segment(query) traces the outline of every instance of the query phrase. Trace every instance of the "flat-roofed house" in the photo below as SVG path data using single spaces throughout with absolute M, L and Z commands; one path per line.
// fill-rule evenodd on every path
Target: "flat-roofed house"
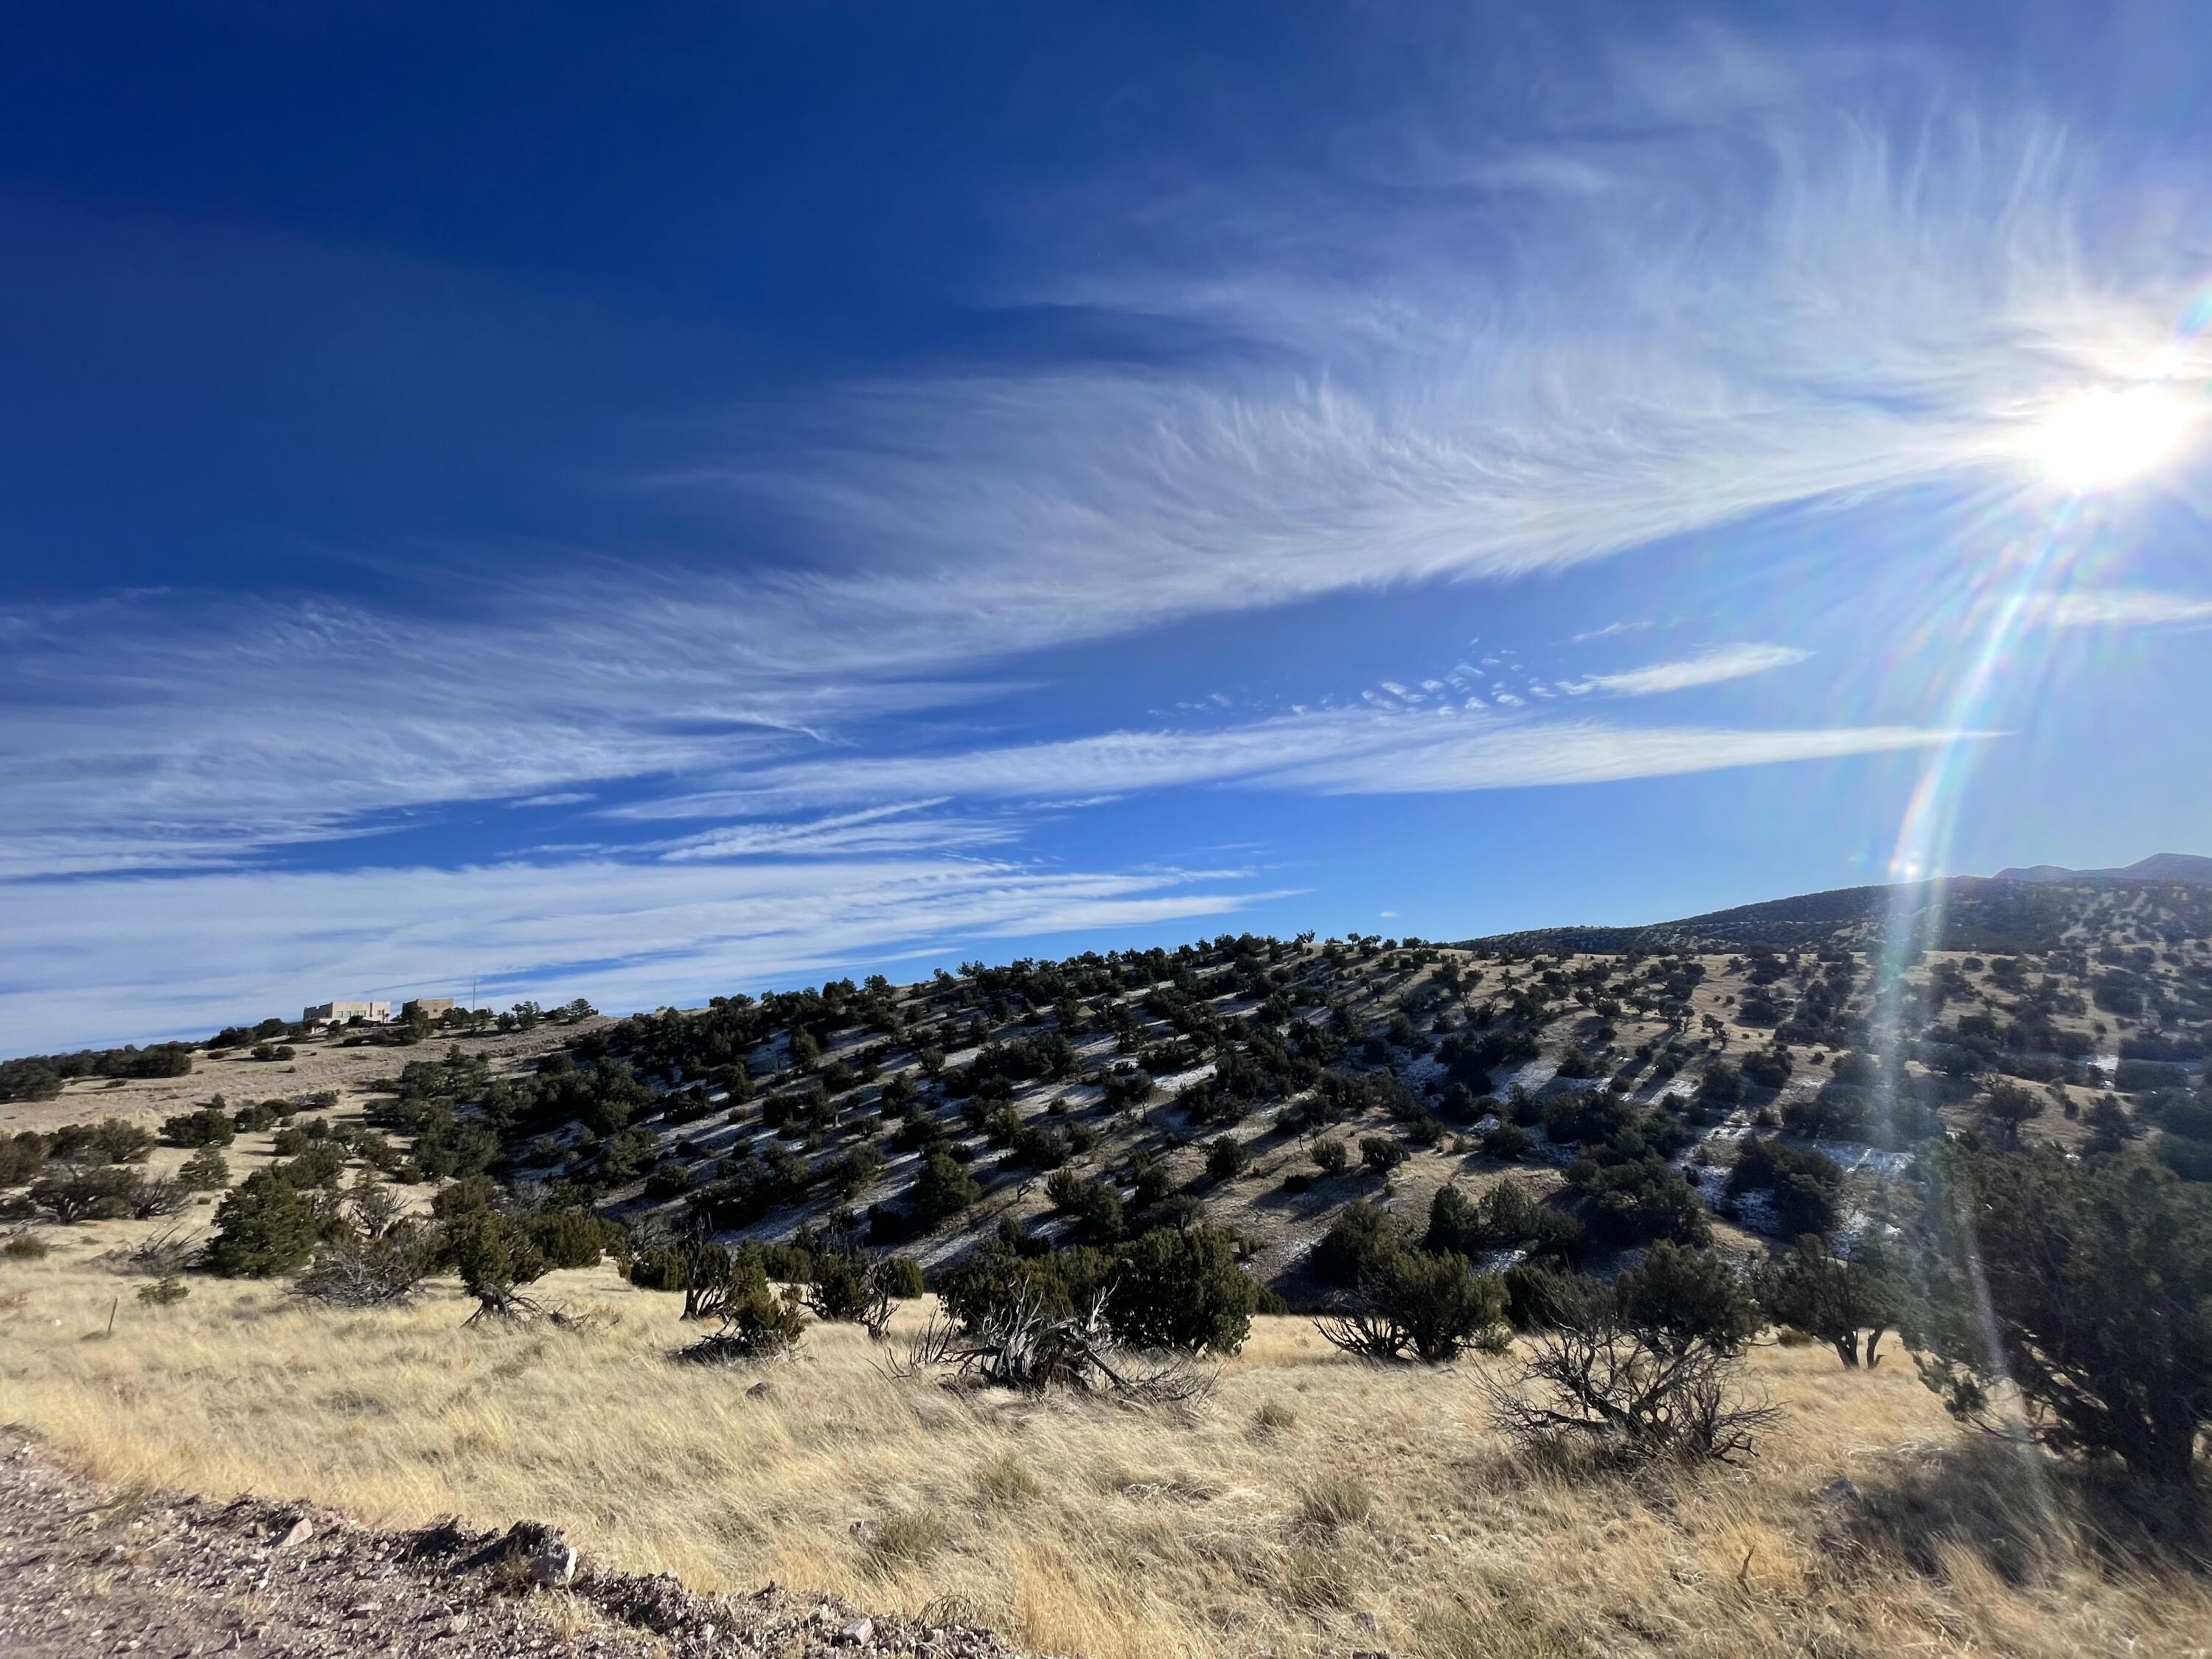
M 356 1000 L 335 1000 L 305 1008 L 302 1021 L 309 1025 L 344 1024 L 356 1018 L 368 1024 L 388 1024 L 392 1017 L 390 1001 Z
M 435 1020 L 453 1012 L 456 1006 L 455 999 L 445 997 L 425 997 L 409 1000 L 402 1004 L 401 1018 L 410 1018 L 418 1014 L 428 1019 Z

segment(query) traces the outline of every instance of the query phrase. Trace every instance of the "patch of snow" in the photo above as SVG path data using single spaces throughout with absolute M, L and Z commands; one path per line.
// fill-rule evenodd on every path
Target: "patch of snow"
M 1194 1084 L 1211 1079 L 1218 1069 L 1216 1062 L 1209 1060 L 1192 1068 L 1156 1078 L 1154 1082 L 1163 1092 L 1170 1097 Z
M 1402 1080 L 1417 1092 L 1425 1092 L 1429 1085 L 1440 1081 L 1448 1074 L 1449 1067 L 1443 1060 L 1433 1055 L 1425 1055 L 1408 1061 L 1400 1073 Z
M 1827 1139 L 1810 1139 L 1800 1143 L 1822 1153 L 1850 1172 L 1863 1173 L 1887 1177 L 1899 1174 L 1913 1162 L 1910 1152 L 1882 1150 L 1856 1142 Z
M 1518 1085 L 1534 1092 L 1553 1080 L 1558 1070 L 1558 1060 L 1540 1056 L 1524 1063 L 1510 1073 L 1493 1079 L 1493 1087 L 1502 1092 Z

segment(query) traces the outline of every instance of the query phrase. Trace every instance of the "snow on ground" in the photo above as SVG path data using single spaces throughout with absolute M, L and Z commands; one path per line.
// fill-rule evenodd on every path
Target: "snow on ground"
M 1409 1060 L 1400 1070 L 1399 1074 L 1402 1081 L 1416 1093 L 1426 1093 L 1432 1085 L 1440 1085 L 1448 1075 L 1449 1067 L 1443 1061 L 1431 1054 Z
M 1171 1098 L 1177 1092 L 1195 1084 L 1211 1079 L 1218 1070 L 1217 1063 L 1210 1060 L 1197 1066 L 1157 1078 L 1155 1081 L 1163 1094 Z
M 1856 1142 L 1827 1139 L 1812 1139 L 1800 1143 L 1824 1154 L 1850 1173 L 1862 1173 L 1881 1177 L 1893 1177 L 1903 1172 L 1912 1162 L 1912 1155 L 1907 1152 L 1882 1150 Z
M 1512 1071 L 1493 1078 L 1493 1088 L 1505 1092 L 1516 1086 L 1522 1087 L 1533 1093 L 1553 1079 L 1558 1071 L 1559 1060 L 1554 1057 L 1540 1056 L 1524 1063 Z

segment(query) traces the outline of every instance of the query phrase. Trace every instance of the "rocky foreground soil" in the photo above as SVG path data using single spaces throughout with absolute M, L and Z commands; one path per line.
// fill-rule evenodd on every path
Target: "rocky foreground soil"
M 307 1659 L 307 1656 L 573 1656 L 578 1659 L 707 1659 L 708 1656 L 856 1659 L 889 1653 L 923 1659 L 1018 1659 L 996 1637 L 949 1615 L 942 1621 L 869 1617 L 830 1599 L 769 1587 L 746 1597 L 691 1593 L 673 1578 L 609 1571 L 577 1555 L 548 1528 L 524 1522 L 505 1534 L 476 1533 L 448 1522 L 408 1533 L 371 1530 L 331 1511 L 247 1497 L 227 1503 L 108 1490 L 77 1476 L 21 1434 L 0 1429 L 0 1653 L 18 1659 L 132 1654 L 149 1659 L 232 1653 L 254 1659 Z

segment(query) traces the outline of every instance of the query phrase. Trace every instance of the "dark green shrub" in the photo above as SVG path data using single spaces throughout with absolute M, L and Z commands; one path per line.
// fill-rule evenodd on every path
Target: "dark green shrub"
M 1832 1070 L 1836 1081 L 1843 1085 L 1870 1089 L 1880 1077 L 1880 1067 L 1874 1055 L 1864 1052 L 1855 1050 L 1838 1054 L 1832 1063 Z
M 1117 1338 L 1137 1347 L 1234 1353 L 1244 1344 L 1258 1297 L 1258 1287 L 1237 1264 L 1228 1236 L 1211 1228 L 1175 1229 L 1162 1226 L 1143 1235 L 1121 1252 L 1107 1296 L 1107 1316 Z
M 1471 1348 L 1502 1352 L 1509 1338 L 1504 1323 L 1507 1304 L 1503 1285 L 1495 1275 L 1474 1275 L 1463 1256 L 1395 1248 L 1378 1258 L 1345 1307 L 1316 1322 L 1326 1340 L 1344 1351 L 1372 1358 L 1396 1359 L 1409 1354 L 1427 1364 L 1445 1364 Z
M 45 1137 L 26 1130 L 11 1135 L 0 1134 L 0 1187 L 21 1186 L 31 1182 L 46 1163 L 47 1144 Z
M 1359 1200 L 1347 1206 L 1325 1236 L 1315 1246 L 1308 1259 L 1312 1270 L 1323 1282 L 1344 1290 L 1356 1289 L 1368 1272 L 1382 1257 L 1403 1246 L 1390 1225 L 1388 1214 L 1378 1204 Z
M 292 1273 L 307 1262 L 318 1235 L 318 1217 L 309 1201 L 273 1168 L 253 1171 L 224 1197 L 216 1211 L 206 1261 L 210 1271 L 225 1277 L 265 1278 Z
M 1639 1159 L 1603 1165 L 1584 1158 L 1570 1168 L 1569 1183 L 1589 1199 L 1589 1226 L 1592 1234 L 1615 1245 L 1629 1246 L 1665 1241 L 1697 1245 L 1705 1244 L 1711 1238 L 1710 1222 L 1698 1195 L 1680 1174 L 1654 1154 Z
M 1217 1182 L 1226 1182 L 1243 1173 L 1252 1160 L 1248 1145 L 1232 1135 L 1224 1134 L 1210 1142 L 1207 1148 L 1206 1168 L 1208 1176 Z
M 1837 1224 L 1844 1176 L 1841 1168 L 1820 1152 L 1763 1138 L 1745 1140 L 1726 1187 L 1731 1195 L 1759 1189 L 1767 1191 L 1785 1237 L 1832 1232 Z
M 295 1188 L 304 1191 L 314 1188 L 336 1188 L 343 1181 L 347 1161 L 343 1147 L 333 1140 L 311 1141 L 297 1157 L 270 1166 L 270 1172 Z
M 963 1330 L 971 1334 L 1017 1303 L 1026 1302 L 1048 1317 L 1065 1316 L 1085 1309 L 1103 1292 L 1115 1267 L 1113 1260 L 1090 1247 L 1066 1248 L 1042 1255 L 1024 1255 L 1013 1241 L 1001 1235 L 939 1277 L 938 1291 L 945 1312 Z
M 2186 1068 L 2182 1065 L 2153 1060 L 2122 1059 L 2115 1068 L 2114 1086 L 2123 1093 L 2142 1094 L 2184 1087 L 2187 1079 Z
M 551 1270 L 586 1268 L 599 1264 L 606 1247 L 610 1224 L 585 1211 L 572 1208 L 541 1211 L 527 1218 L 526 1227 L 533 1243 Z
M 1848 1088 L 1825 1087 L 1814 1098 L 1789 1101 L 1783 1108 L 1782 1122 L 1790 1133 L 1812 1139 L 1826 1139 L 1863 1142 L 1870 1139 L 1871 1115 L 1869 1100 Z
M 1501 1120 L 1483 1136 L 1482 1149 L 1487 1156 L 1504 1162 L 1516 1162 L 1527 1157 L 1534 1148 L 1533 1137 L 1522 1127 L 1510 1121 Z
M 909 1207 L 918 1225 L 926 1230 L 960 1213 L 974 1204 L 981 1195 L 977 1183 L 962 1165 L 944 1151 L 933 1150 L 927 1154 L 909 1192 Z
M 211 1104 L 164 1120 L 161 1135 L 171 1144 L 179 1147 L 195 1148 L 228 1146 L 234 1139 L 236 1132 L 228 1114 L 217 1105 Z
M 1341 1139 L 1322 1139 L 1314 1141 L 1311 1150 L 1311 1157 L 1317 1169 L 1325 1175 L 1339 1175 L 1349 1167 L 1350 1152 Z
M 1791 1060 L 1786 1049 L 1776 1048 L 1755 1052 L 1746 1056 L 1741 1067 L 1743 1081 L 1762 1087 L 1778 1090 L 1787 1083 L 1793 1069 Z
M 1387 1176 L 1403 1164 L 1409 1157 L 1406 1148 L 1391 1136 L 1363 1136 L 1358 1143 L 1362 1163 L 1368 1169 L 1378 1174 Z
M 90 1164 L 117 1164 L 145 1161 L 155 1143 L 152 1133 L 121 1119 L 109 1118 L 97 1124 L 70 1124 L 54 1132 L 48 1139 L 46 1155 L 50 1160 Z
M 1595 1290 L 1602 1291 L 1602 1285 L 1579 1274 L 1565 1272 L 1544 1263 L 1531 1261 L 1510 1267 L 1503 1276 L 1507 1318 L 1516 1330 L 1525 1331 L 1556 1327 L 1570 1310 L 1581 1306 Z
M 479 1308 L 471 1321 L 485 1316 L 513 1317 L 532 1310 L 522 1289 L 543 1276 L 551 1265 L 522 1219 L 488 1208 L 471 1208 L 455 1214 L 443 1223 L 437 1246 L 441 1259 L 461 1277 L 465 1289 L 477 1298 Z
M 872 1259 L 856 1252 L 836 1252 L 819 1257 L 804 1296 L 806 1305 L 824 1322 L 848 1323 L 861 1322 L 877 1304 L 878 1295 L 872 1279 Z
M 1744 1278 L 1710 1250 L 1694 1250 L 1662 1242 L 1651 1247 L 1640 1264 L 1620 1275 L 1615 1286 L 1623 1322 L 1666 1350 L 1680 1353 L 1701 1342 L 1721 1353 L 1738 1353 L 1763 1323 L 1757 1301 Z
M 1879 1364 L 1878 1347 L 1885 1330 L 1898 1322 L 1904 1289 L 1884 1249 L 1872 1239 L 1862 1240 L 1850 1258 L 1836 1256 L 1822 1237 L 1808 1234 L 1759 1279 L 1764 1310 L 1771 1321 L 1831 1345 L 1847 1368 Z
M 908 1300 L 923 1296 L 926 1289 L 923 1270 L 918 1262 L 909 1257 L 892 1256 L 884 1260 L 884 1283 L 889 1294 L 897 1299 Z
M 137 1170 L 110 1164 L 82 1164 L 51 1161 L 31 1184 L 27 1194 L 31 1203 L 56 1222 L 65 1224 L 88 1220 L 112 1218 L 130 1215 L 143 1182 Z
M 656 1164 L 647 1178 L 643 1190 L 645 1198 L 656 1202 L 683 1195 L 692 1185 L 690 1167 L 679 1161 L 670 1159 Z
M 1922 1375 L 1961 1417 L 1994 1417 L 1989 1387 L 2002 1377 L 2017 1388 L 2038 1437 L 2059 1450 L 2117 1457 L 2139 1474 L 2176 1484 L 2191 1479 L 2197 1440 L 2212 1413 L 2212 1195 L 2134 1156 L 2077 1162 L 2053 1146 L 2008 1154 L 1954 1143 L 1935 1149 L 1923 1162 L 1930 1184 L 1911 1258 L 1920 1273 L 1904 1334 L 1920 1358 Z
M 1485 1234 L 1480 1206 L 1455 1186 L 1449 1183 L 1438 1188 L 1431 1199 L 1426 1231 L 1420 1248 L 1433 1254 L 1456 1253 L 1466 1256 L 1479 1254 L 1491 1247 Z
M 805 1321 L 793 1301 L 773 1291 L 757 1257 L 750 1254 L 732 1259 L 725 1252 L 722 1258 L 729 1267 L 714 1300 L 713 1314 L 720 1322 L 718 1331 L 679 1352 L 678 1358 L 693 1364 L 743 1364 L 783 1358 L 793 1350 L 802 1340 Z

